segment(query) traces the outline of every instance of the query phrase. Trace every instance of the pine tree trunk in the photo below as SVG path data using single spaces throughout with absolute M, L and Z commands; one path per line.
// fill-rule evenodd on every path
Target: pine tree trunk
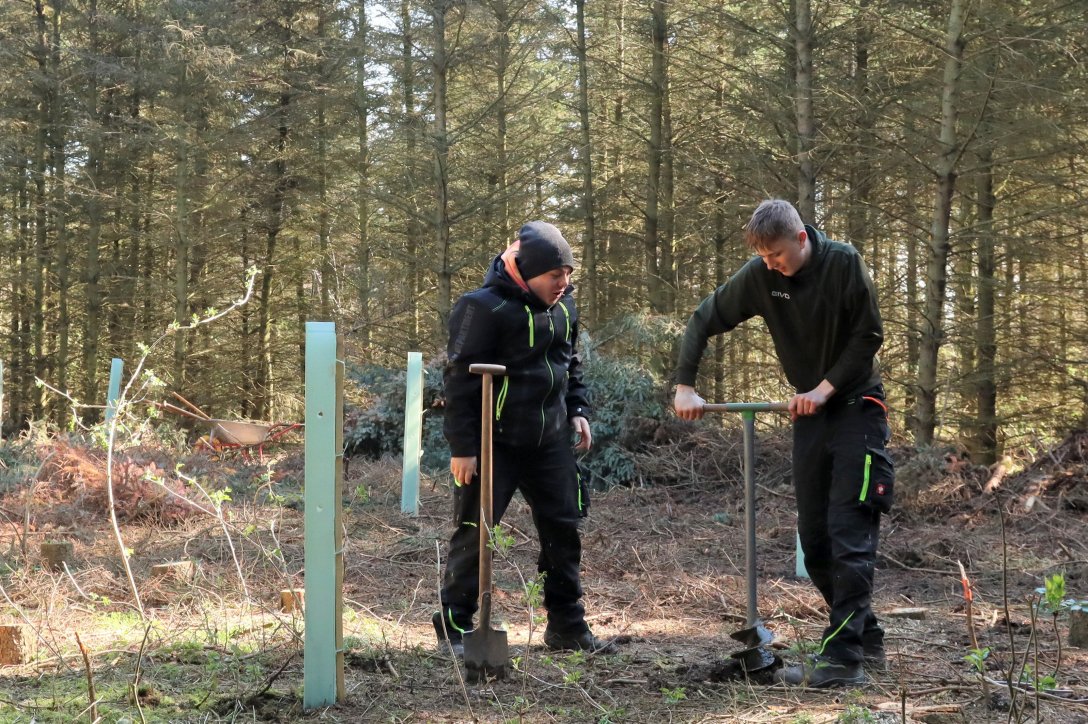
M 102 325 L 103 296 L 101 284 L 100 241 L 103 221 L 102 184 L 102 166 L 104 154 L 104 136 L 106 119 L 98 100 L 99 89 L 98 75 L 93 66 L 95 59 L 101 52 L 97 30 L 100 21 L 97 11 L 97 0 L 92 0 L 87 7 L 87 18 L 90 29 L 91 67 L 87 75 L 86 108 L 89 124 L 85 173 L 87 226 L 83 275 L 85 306 L 83 334 L 83 375 L 84 379 L 83 400 L 89 404 L 103 404 L 106 400 L 99 394 L 98 373 Z
M 31 280 L 33 295 L 31 334 L 33 349 L 33 375 L 40 379 L 48 379 L 48 361 L 46 352 L 47 324 L 46 305 L 47 283 L 52 267 L 47 235 L 47 194 L 46 183 L 48 127 L 50 116 L 51 93 L 49 87 L 47 28 L 44 7 L 40 0 L 34 2 L 37 40 L 33 50 L 40 76 L 37 89 L 38 112 L 32 170 L 33 192 L 31 199 L 34 215 L 34 250 L 35 264 Z M 41 418 L 45 408 L 44 387 L 38 387 L 32 398 L 29 413 L 36 418 Z
M 616 212 L 610 211 L 602 221 L 603 243 L 599 251 L 598 267 L 606 270 L 603 275 L 599 274 L 600 291 L 598 295 L 604 310 L 610 310 L 618 306 L 618 286 L 614 273 L 616 266 L 613 260 L 625 247 Z M 620 196 L 625 186 L 626 175 L 625 156 L 619 137 L 614 137 L 610 147 L 611 165 L 604 199 L 614 199 Z M 616 22 L 616 38 L 615 61 L 621 78 L 626 76 L 627 70 L 626 58 L 627 54 L 626 39 L 626 0 L 619 0 Z M 621 129 L 625 123 L 627 98 L 621 82 L 611 100 L 611 120 L 614 128 Z
M 662 279 L 663 311 L 667 313 L 675 313 L 676 305 L 677 275 L 675 253 L 675 186 L 671 95 L 669 71 L 669 49 L 666 31 L 666 38 L 663 52 L 665 61 L 662 112 L 662 151 L 660 221 L 660 246 L 661 252 L 659 269 Z
M 816 193 L 816 178 L 813 151 L 815 135 L 815 120 L 813 94 L 813 61 L 812 57 L 813 35 L 810 0 L 794 0 L 796 13 L 794 19 L 795 77 L 795 102 L 798 168 L 798 212 L 807 223 L 816 223 L 815 197 Z
M 357 30 L 355 46 L 355 92 L 358 153 L 356 167 L 356 210 L 357 220 L 356 233 L 357 285 L 359 308 L 359 342 L 364 354 L 369 347 L 371 338 L 370 323 L 370 210 L 369 206 L 370 194 L 369 114 L 370 105 L 366 87 L 368 22 L 366 12 L 366 0 L 357 0 Z
M 664 0 L 653 0 L 651 8 L 651 34 L 652 64 L 649 82 L 649 139 L 647 151 L 647 180 L 644 216 L 644 244 L 648 300 L 653 310 L 658 313 L 667 312 L 667 301 L 665 295 L 660 256 L 660 222 L 662 158 L 664 153 L 664 108 L 667 79 L 665 49 L 667 41 L 667 21 Z
M 183 131 L 178 140 L 178 148 L 174 178 L 175 184 L 174 257 L 173 282 L 174 300 L 174 323 L 183 327 L 189 323 L 188 287 L 189 273 L 189 191 L 190 164 L 187 134 Z M 174 335 L 172 376 L 174 385 L 180 389 L 185 389 L 185 364 L 186 332 L 179 329 Z
M 594 327 L 599 323 L 600 317 L 598 284 L 596 227 L 593 166 L 593 150 L 590 121 L 590 105 L 588 85 L 587 45 L 585 15 L 585 0 L 575 0 L 577 36 L 576 50 L 579 76 L 579 99 L 580 141 L 579 156 L 582 184 L 583 242 L 582 247 L 585 287 L 582 297 L 588 309 L 584 313 Z
M 406 147 L 404 173 L 404 192 L 408 196 L 406 230 L 407 282 L 406 297 L 408 316 L 406 345 L 409 350 L 419 349 L 420 333 L 418 304 L 420 281 L 417 247 L 423 233 L 420 222 L 421 214 L 417 204 L 415 164 L 417 152 L 417 137 L 420 121 L 416 106 L 414 77 L 413 36 L 411 21 L 411 0 L 401 0 L 401 21 L 402 25 L 401 56 L 402 101 Z
M 495 110 L 497 129 L 495 180 L 495 190 L 498 195 L 500 211 L 499 215 L 497 240 L 488 240 L 488 244 L 495 244 L 501 249 L 512 237 L 511 196 L 508 184 L 508 146 L 509 142 L 508 125 L 509 115 L 507 102 L 510 47 L 510 30 L 511 20 L 508 9 L 501 2 L 493 7 L 496 14 L 497 53 L 496 62 L 496 87 Z
M 49 135 L 50 139 L 49 164 L 53 180 L 51 202 L 56 243 L 57 275 L 57 353 L 55 383 L 60 390 L 69 389 L 68 371 L 70 366 L 70 337 L 71 321 L 69 309 L 70 268 L 67 221 L 68 201 L 66 184 L 67 172 L 66 136 L 61 107 L 55 91 L 51 91 Z M 59 4 L 55 4 L 52 16 L 52 32 L 49 63 L 51 88 L 56 88 L 61 70 L 61 14 Z
M 447 82 L 448 66 L 447 47 L 445 35 L 447 14 L 452 4 L 451 0 L 433 0 L 432 12 L 433 26 L 433 106 L 434 112 L 433 135 L 433 178 L 435 194 L 434 203 L 434 231 L 436 263 L 435 268 L 438 284 L 436 305 L 441 327 L 446 329 L 452 307 L 452 274 L 450 262 L 450 226 L 448 193 L 449 175 L 448 167 L 449 149 L 449 138 L 447 128 Z
M 977 205 L 978 251 L 978 301 L 976 334 L 977 362 L 975 377 L 975 391 L 977 411 L 977 428 L 974 435 L 979 464 L 992 465 L 998 460 L 997 431 L 997 408 L 995 296 L 996 287 L 995 270 L 995 242 L 993 225 L 995 202 L 992 153 L 987 148 L 979 161 L 983 170 L 978 179 Z
M 873 155 L 869 150 L 875 124 L 869 85 L 869 54 L 872 41 L 872 31 L 868 20 L 869 0 L 860 0 L 858 13 L 855 19 L 857 25 L 855 34 L 853 92 L 860 109 L 854 132 L 854 149 L 850 172 L 850 202 L 847 208 L 847 239 L 864 257 L 869 238 L 869 222 L 874 180 Z M 874 251 L 867 257 L 872 260 L 874 278 L 880 278 L 880 255 Z
M 915 439 L 918 444 L 932 444 L 937 425 L 938 359 L 944 333 L 943 318 L 947 281 L 947 267 L 950 250 L 950 225 L 952 204 L 956 181 L 956 167 L 961 149 L 956 133 L 957 105 L 964 48 L 965 0 L 952 0 L 945 47 L 945 61 L 941 103 L 940 152 L 936 165 L 937 186 L 926 269 L 926 292 L 919 360 Z

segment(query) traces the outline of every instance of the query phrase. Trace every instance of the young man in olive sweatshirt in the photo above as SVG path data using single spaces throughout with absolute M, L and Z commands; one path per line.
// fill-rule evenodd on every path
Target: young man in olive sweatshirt
M 702 301 L 688 322 L 679 358 L 674 406 L 679 417 L 690 420 L 702 417 L 704 401 L 694 390 L 699 363 L 709 336 L 727 332 L 751 317 L 762 316 L 770 332 L 777 355 L 796 394 L 788 401 L 793 424 L 793 477 L 798 515 L 798 529 L 808 573 L 830 608 L 830 619 L 817 654 L 802 663 L 775 673 L 786 684 L 821 687 L 864 684 L 863 663 L 884 666 L 883 633 L 872 610 L 871 602 L 880 515 L 891 506 L 895 470 L 885 448 L 889 433 L 883 388 L 875 357 L 884 337 L 874 286 L 860 256 L 852 246 L 827 239 L 821 232 L 803 223 L 793 205 L 778 199 L 761 203 L 745 227 L 745 242 L 756 254 L 730 280 Z
M 492 464 L 494 525 L 499 523 L 516 490 L 520 490 L 531 509 L 541 546 L 537 569 L 543 574 L 543 602 L 549 618 L 543 639 L 547 648 L 616 653 L 615 643 L 594 637 L 585 621 L 580 578 L 581 541 L 579 523 L 587 501 L 581 494 L 573 450 L 587 450 L 591 447 L 590 406 L 577 349 L 578 317 L 570 282 L 575 263 L 570 246 L 555 225 L 534 220 L 521 227 L 517 241 L 492 261 L 482 287 L 459 298 L 449 320 L 448 362 L 444 374 L 445 395 L 444 432 L 451 449 L 450 467 L 455 483 L 454 524 L 441 594 L 442 610 L 434 614 L 433 623 L 440 646 L 462 656 L 464 631 L 470 630 L 477 607 L 479 580 L 479 490 L 477 467 L 481 441 L 481 377 L 469 372 L 471 363 L 504 364 L 507 374 L 496 379 Z M 572 431 L 578 440 L 572 449 Z

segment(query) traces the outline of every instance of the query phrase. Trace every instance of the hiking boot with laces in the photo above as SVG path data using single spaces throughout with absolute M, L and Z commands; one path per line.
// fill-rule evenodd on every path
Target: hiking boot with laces
M 596 638 L 589 630 L 570 633 L 560 633 L 548 628 L 544 634 L 544 643 L 547 648 L 554 650 L 562 650 L 583 651 L 608 655 L 619 653 L 619 649 L 613 641 Z
M 449 653 L 462 660 L 464 655 L 463 631 L 452 622 L 452 614 L 444 623 L 442 611 L 436 611 L 432 617 L 432 622 L 438 641 L 438 651 Z
M 845 663 L 817 655 L 806 659 L 800 664 L 786 667 L 775 672 L 775 681 L 792 686 L 802 686 L 814 688 L 828 688 L 865 685 L 868 681 L 861 663 Z

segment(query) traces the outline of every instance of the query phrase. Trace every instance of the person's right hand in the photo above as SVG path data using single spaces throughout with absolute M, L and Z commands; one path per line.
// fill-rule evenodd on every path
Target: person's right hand
M 694 420 L 701 419 L 704 414 L 703 406 L 705 402 L 695 391 L 693 387 L 686 385 L 677 385 L 674 396 L 674 408 L 678 417 L 685 420 Z
M 450 464 L 450 469 L 456 484 L 461 485 L 467 485 L 471 483 L 477 469 L 477 456 L 470 456 L 468 457 L 451 457 Z

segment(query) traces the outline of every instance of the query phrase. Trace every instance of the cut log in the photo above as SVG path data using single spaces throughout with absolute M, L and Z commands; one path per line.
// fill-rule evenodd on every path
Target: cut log
M 185 582 L 191 581 L 195 574 L 195 563 L 191 561 L 179 561 L 153 565 L 151 569 L 151 577 L 169 579 Z
M 73 543 L 66 541 L 55 541 L 51 542 L 42 542 L 40 548 L 41 555 L 44 567 L 51 571 L 58 572 L 63 572 L 66 563 L 70 569 L 72 567 L 74 550 Z
M 301 613 L 303 609 L 305 594 L 304 589 L 286 589 L 280 591 L 280 607 L 282 612 L 287 613 Z
M 1088 648 L 1088 610 L 1080 609 L 1072 610 L 1070 616 L 1069 639 L 1069 645 L 1074 647 L 1083 648 Z
M 922 607 L 902 607 L 886 611 L 883 615 L 889 618 L 901 618 L 917 620 L 924 620 L 927 615 L 927 609 Z
M 21 624 L 0 624 L 0 665 L 19 665 L 31 662 L 36 652 L 36 645 L 37 639 L 29 626 Z

